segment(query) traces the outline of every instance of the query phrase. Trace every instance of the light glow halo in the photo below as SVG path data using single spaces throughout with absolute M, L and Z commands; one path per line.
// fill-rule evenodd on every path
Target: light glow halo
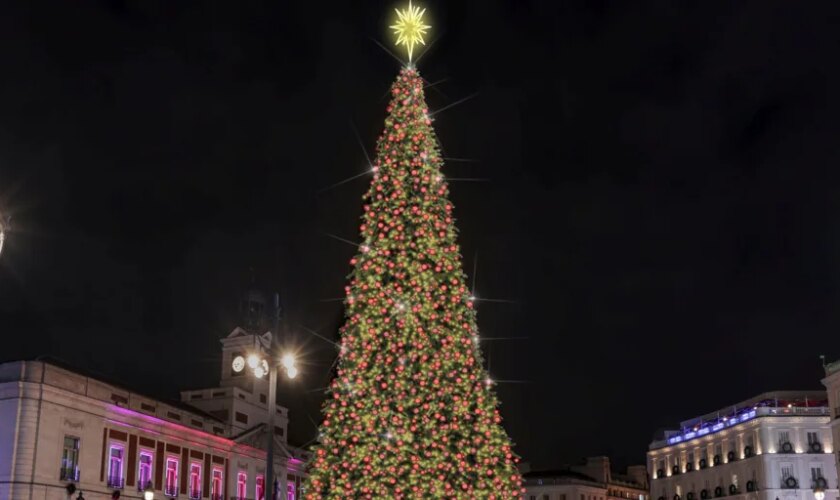
M 405 45 L 410 63 L 412 59 L 415 46 L 419 45 L 425 45 L 424 37 L 431 26 L 424 24 L 423 19 L 426 9 L 414 6 L 410 0 L 407 8 L 401 9 L 395 9 L 397 17 L 394 25 L 390 26 L 397 38 L 395 45 Z

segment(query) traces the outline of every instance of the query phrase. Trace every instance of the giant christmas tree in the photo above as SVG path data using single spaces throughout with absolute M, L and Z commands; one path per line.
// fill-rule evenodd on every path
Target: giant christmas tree
M 323 410 L 324 418 L 304 494 L 308 499 L 390 498 L 514 499 L 522 493 L 510 440 L 503 429 L 493 385 L 482 365 L 474 304 L 464 276 L 446 179 L 441 172 L 442 162 L 424 95 L 424 83 L 416 68 L 405 66 L 392 86 L 383 135 L 378 139 L 373 180 L 364 200 L 360 252 L 350 261 L 354 268 L 346 293 L 346 321 L 342 329 L 337 375 L 330 386 Z

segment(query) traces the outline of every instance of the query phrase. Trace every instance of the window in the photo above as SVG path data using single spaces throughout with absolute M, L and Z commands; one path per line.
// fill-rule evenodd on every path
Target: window
M 580 500 L 585 500 L 585 495 L 583 494 L 580 495 Z
M 211 495 L 211 500 L 219 500 L 222 498 L 223 482 L 223 474 L 222 470 L 218 468 L 214 468 L 212 472 Z
M 191 463 L 190 468 L 189 491 L 189 499 L 201 499 L 201 465 L 198 463 Z
M 247 474 L 244 472 L 239 472 L 237 475 L 237 487 L 236 491 L 237 493 L 237 497 L 242 499 L 246 498 L 247 484 Z
M 79 438 L 65 436 L 61 462 L 60 479 L 66 481 L 79 481 L 79 476 L 78 462 L 79 460 Z
M 779 431 L 778 436 L 779 434 L 779 444 L 780 446 L 784 444 L 785 443 L 789 443 L 790 441 L 789 436 L 789 432 L 787 431 Z
M 249 421 L 248 415 L 241 412 L 235 412 L 235 420 L 240 423 L 248 425 L 248 419 Z
M 256 478 L 256 500 L 264 500 L 265 490 L 265 477 L 259 474 Z
M 781 473 L 782 481 L 786 481 L 789 478 L 793 477 L 793 465 L 791 464 L 782 464 L 781 467 Z
M 821 467 L 817 466 L 811 466 L 810 471 L 811 469 L 811 477 L 812 481 L 816 482 L 818 479 L 823 478 L 822 470 Z
M 180 421 L 181 419 L 181 415 L 170 411 L 168 411 L 167 414 L 167 418 L 174 419 L 172 420 Z
M 536 495 L 531 495 L 530 498 L 530 500 L 537 500 Z
M 816 432 L 807 432 L 807 438 L 808 444 L 809 446 L 815 443 L 819 443 L 818 433 Z
M 145 403 L 140 403 L 141 410 L 153 413 L 155 413 L 156 409 L 155 406 L 150 405 Z
M 109 460 L 107 484 L 109 488 L 120 489 L 124 486 L 123 481 L 123 473 L 122 475 L 124 449 L 122 446 L 116 445 L 111 445 L 109 451 Z
M 714 451 L 715 455 L 722 455 L 722 448 L 721 444 L 716 444 L 715 447 Z
M 260 394 L 259 397 L 260 402 L 265 404 L 267 401 L 266 395 L 264 394 Z
M 296 500 L 296 489 L 294 483 L 287 483 L 287 500 Z
M 560 500 L 566 500 L 566 494 L 564 493 L 563 492 L 560 496 Z
M 153 457 L 151 452 L 141 451 L 139 456 L 138 475 L 138 490 L 143 490 L 148 486 L 152 479 L 152 469 Z
M 178 493 L 178 459 L 169 457 L 171 458 L 167 458 L 166 465 L 165 483 L 164 494 L 169 497 L 176 497 Z

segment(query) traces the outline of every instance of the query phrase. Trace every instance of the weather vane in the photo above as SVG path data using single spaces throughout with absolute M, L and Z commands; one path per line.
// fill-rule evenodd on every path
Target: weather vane
M 407 50 L 409 62 L 411 64 L 414 49 L 417 44 L 425 45 L 424 37 L 431 26 L 424 24 L 423 19 L 426 9 L 420 9 L 420 7 L 413 6 L 411 0 L 409 0 L 408 7 L 402 10 L 395 9 L 397 16 L 395 24 L 391 26 L 397 39 L 395 43 L 397 46 L 404 45 Z

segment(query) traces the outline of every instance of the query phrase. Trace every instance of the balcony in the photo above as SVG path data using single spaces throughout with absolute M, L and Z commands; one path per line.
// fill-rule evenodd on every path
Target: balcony
M 201 490 L 200 488 L 194 489 L 190 488 L 189 494 L 189 498 L 195 500 L 197 500 L 201 498 Z
M 112 476 L 107 477 L 107 487 L 113 489 L 124 489 L 124 480 L 122 477 Z
M 78 467 L 65 467 L 60 469 L 60 480 L 65 481 L 79 482 L 80 478 L 80 471 Z
M 166 485 L 164 489 L 164 496 L 171 498 L 174 498 L 178 496 L 178 489 L 177 485 Z
M 799 489 L 798 481 L 793 476 L 789 476 L 784 478 L 780 481 L 780 489 Z
M 153 489 L 153 484 L 151 480 L 145 480 L 140 479 L 137 483 L 137 490 L 141 492 L 145 490 L 147 487 Z

